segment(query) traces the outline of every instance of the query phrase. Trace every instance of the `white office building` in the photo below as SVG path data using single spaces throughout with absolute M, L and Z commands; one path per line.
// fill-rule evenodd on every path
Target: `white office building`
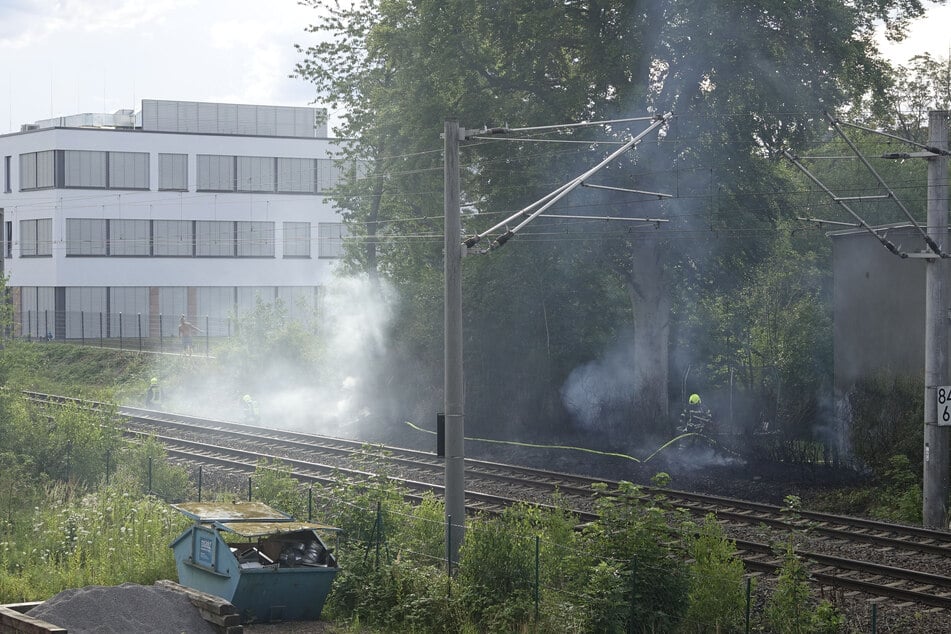
M 334 142 L 327 138 L 321 111 L 312 108 L 143 100 L 141 110 L 62 117 L 22 126 L 21 132 L 0 135 L 0 223 L 4 269 L 15 307 L 17 336 L 72 338 L 176 336 L 181 315 L 213 335 L 227 334 L 235 317 L 241 317 L 259 301 L 281 300 L 288 312 L 313 311 L 342 251 L 343 223 L 325 195 L 347 171 L 333 160 Z

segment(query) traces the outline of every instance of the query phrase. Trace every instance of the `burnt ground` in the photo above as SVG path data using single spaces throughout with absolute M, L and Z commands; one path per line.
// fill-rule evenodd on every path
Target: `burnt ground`
M 779 505 L 786 496 L 794 495 L 804 499 L 827 490 L 866 484 L 862 475 L 851 469 L 819 465 L 800 465 L 751 460 L 720 451 L 704 450 L 692 452 L 672 451 L 663 452 L 640 462 L 629 459 L 567 449 L 523 448 L 497 445 L 485 447 L 467 445 L 467 457 L 529 466 L 554 471 L 600 477 L 610 481 L 624 480 L 648 486 L 656 473 L 663 472 L 672 476 L 668 488 Z

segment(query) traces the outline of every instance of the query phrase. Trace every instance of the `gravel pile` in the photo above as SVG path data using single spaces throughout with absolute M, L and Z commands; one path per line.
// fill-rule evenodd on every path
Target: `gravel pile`
M 134 632 L 154 634 L 215 634 L 216 628 L 202 618 L 198 610 L 184 594 L 160 587 L 126 583 L 115 587 L 93 586 L 63 591 L 28 612 L 30 616 L 67 629 L 70 634 L 128 634 Z

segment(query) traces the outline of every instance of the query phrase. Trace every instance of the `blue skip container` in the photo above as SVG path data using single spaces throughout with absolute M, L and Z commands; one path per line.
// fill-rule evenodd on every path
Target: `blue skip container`
M 336 560 L 318 532 L 339 530 L 335 528 L 314 523 L 296 521 L 290 516 L 257 502 L 212 503 L 194 502 L 171 506 L 196 522 L 171 543 L 181 584 L 225 599 L 237 608 L 243 623 L 318 619 L 334 578 L 339 571 Z

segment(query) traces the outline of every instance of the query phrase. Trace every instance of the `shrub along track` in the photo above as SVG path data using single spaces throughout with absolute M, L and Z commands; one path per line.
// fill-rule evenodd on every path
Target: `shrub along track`
M 772 575 L 781 564 L 782 545 L 794 543 L 820 593 L 827 597 L 875 602 L 913 615 L 921 631 L 928 631 L 929 614 L 951 608 L 951 537 L 948 533 L 852 517 L 786 509 L 779 506 L 654 487 L 640 487 L 640 495 L 686 510 L 699 518 L 713 513 L 734 541 L 749 572 Z M 213 466 L 239 478 L 251 473 L 262 458 L 282 461 L 300 482 L 330 484 L 342 477 L 359 483 L 383 474 L 403 486 L 411 499 L 419 499 L 427 490 L 441 496 L 445 460 L 431 453 L 291 431 L 271 429 L 122 406 L 124 433 L 132 439 L 148 435 L 157 437 L 173 460 L 194 465 Z M 466 505 L 472 511 L 494 513 L 518 501 L 558 505 L 575 510 L 582 522 L 595 519 L 592 484 L 605 482 L 613 492 L 618 483 L 601 478 L 555 472 L 479 460 L 466 459 Z M 29 392 L 26 397 L 36 401 L 68 400 Z M 84 407 L 99 407 L 97 403 L 83 402 Z

